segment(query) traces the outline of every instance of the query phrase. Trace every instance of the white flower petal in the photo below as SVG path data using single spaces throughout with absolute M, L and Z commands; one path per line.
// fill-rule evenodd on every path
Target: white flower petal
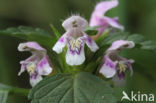
M 105 55 L 104 58 L 103 64 L 99 72 L 105 76 L 106 78 L 110 78 L 114 76 L 116 73 L 116 69 L 117 61 L 113 61 L 108 57 L 110 56 Z
M 52 72 L 52 68 L 51 68 L 49 63 L 48 58 L 46 55 L 38 64 L 37 66 L 37 70 L 40 76 L 41 75 L 48 75 Z
M 20 43 L 18 47 L 18 50 L 21 51 L 25 51 L 25 47 L 26 49 L 27 47 L 25 43 Z
M 39 74 L 44 75 L 48 75 L 52 72 L 52 68 L 48 65 L 50 64 L 46 64 L 41 68 L 43 69 L 39 69 Z
M 99 48 L 97 44 L 96 44 L 94 40 L 91 40 L 93 39 L 89 36 L 87 36 L 87 38 L 86 43 L 88 47 L 89 47 L 92 52 L 96 52 Z
M 65 33 L 57 42 L 52 49 L 57 53 L 61 53 L 63 48 L 64 48 L 66 44 L 66 40 Z
M 116 70 L 115 69 L 108 66 L 104 64 L 100 70 L 99 72 L 105 76 L 106 78 L 110 78 L 114 76 L 116 74 Z
M 81 65 L 85 60 L 84 47 L 85 46 L 83 46 L 80 52 L 80 54 L 74 53 L 76 54 L 72 54 L 70 50 L 68 49 L 66 56 L 66 60 L 67 64 L 72 65 Z
M 43 79 L 40 75 L 36 75 L 38 76 L 35 78 L 30 78 L 30 83 L 32 87 L 33 87 Z
M 26 61 L 21 61 L 20 64 L 21 64 L 21 68 L 18 74 L 19 77 L 26 69 L 24 62 Z

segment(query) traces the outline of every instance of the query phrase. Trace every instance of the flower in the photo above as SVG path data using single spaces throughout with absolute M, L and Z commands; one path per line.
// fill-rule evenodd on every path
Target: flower
M 85 42 L 89 48 L 90 48 L 92 52 L 94 52 L 99 48 L 96 43 L 92 40 L 92 38 L 85 33 L 84 30 L 88 24 L 88 22 L 83 18 L 79 16 L 72 16 L 70 17 L 64 21 L 62 25 L 66 31 L 63 35 L 54 46 L 53 49 L 55 52 L 60 53 L 63 51 L 61 50 L 65 47 L 66 43 L 68 48 L 66 55 L 66 60 L 67 64 L 72 65 L 81 65 L 85 60 L 84 48 Z
M 124 30 L 124 27 L 119 24 L 118 21 L 118 17 L 112 18 L 108 17 L 104 15 L 107 11 L 117 6 L 118 4 L 118 0 L 112 0 L 110 1 L 104 1 L 97 4 L 91 16 L 90 23 L 89 25 L 92 26 L 98 26 L 100 27 L 96 30 L 98 30 L 98 34 L 100 35 L 110 26 L 111 26 L 118 29 L 123 30 Z
M 118 41 L 113 42 L 110 48 L 108 48 L 104 57 L 102 66 L 99 72 L 105 76 L 106 78 L 110 78 L 115 77 L 114 81 L 115 80 L 121 80 L 125 78 L 125 73 L 127 69 L 129 69 L 131 73 L 132 76 L 133 73 L 132 66 L 132 62 L 133 64 L 134 60 L 129 60 L 123 57 L 119 56 L 120 51 L 124 49 L 125 48 L 133 48 L 135 45 L 133 41 L 120 40 L 116 40 Z
M 39 43 L 33 42 L 28 42 L 24 43 L 20 43 L 18 47 L 18 50 L 21 51 L 30 51 L 32 54 L 32 56 L 31 56 L 25 60 L 20 62 L 21 66 L 21 69 L 19 73 L 17 74 L 20 75 L 25 71 L 27 71 L 29 73 L 30 77 L 30 82 L 31 86 L 35 86 L 36 84 L 42 80 L 42 75 L 49 75 L 52 71 L 53 70 L 50 66 L 50 64 L 48 58 L 47 51 L 38 44 Z

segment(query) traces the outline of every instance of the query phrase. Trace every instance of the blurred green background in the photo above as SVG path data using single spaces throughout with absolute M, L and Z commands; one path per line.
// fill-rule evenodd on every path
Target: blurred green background
M 62 21 L 72 14 L 79 14 L 89 20 L 91 14 L 94 8 L 94 5 L 100 1 L 98 0 L 0 0 L 0 30 L 5 29 L 9 27 L 16 27 L 21 25 L 28 26 L 39 27 L 44 29 L 48 31 L 52 34 L 49 24 L 51 23 L 57 27 L 63 34 L 63 29 L 61 26 Z M 112 10 L 108 15 L 113 17 L 115 16 L 119 16 L 120 22 L 122 24 L 125 26 L 126 30 L 132 33 L 136 33 L 144 35 L 148 39 L 156 40 L 156 0 L 119 0 L 120 4 L 117 8 Z M 141 93 L 156 93 L 156 52 L 143 51 L 135 50 L 125 51 L 128 55 L 125 55 L 130 58 L 134 58 L 137 62 L 134 66 L 134 74 L 132 78 L 127 78 L 129 83 L 124 87 L 116 88 L 116 93 L 119 99 L 122 94 L 122 90 L 129 91 L 141 91 Z M 22 74 L 22 76 L 18 77 L 17 74 L 20 69 L 19 61 L 26 58 L 31 54 L 27 53 L 18 53 L 17 48 L 18 44 L 23 41 L 18 39 L 5 36 L 0 36 L 0 82 L 10 85 L 26 88 L 30 88 L 28 74 L 26 73 Z M 23 97 L 18 95 L 9 96 L 7 103 L 29 103 L 26 97 Z

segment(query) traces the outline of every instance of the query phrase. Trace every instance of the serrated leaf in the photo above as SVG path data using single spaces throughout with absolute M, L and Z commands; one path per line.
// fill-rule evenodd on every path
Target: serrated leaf
M 55 44 L 56 40 L 56 39 L 49 35 L 48 33 L 41 29 L 37 28 L 36 29 L 29 27 L 19 26 L 21 27 L 15 28 L 9 28 L 5 30 L 0 30 L 0 35 L 6 35 L 14 37 L 21 39 L 27 40 L 30 41 L 34 41 L 38 42 L 38 43 L 46 46 L 51 47 Z
M 85 29 L 85 33 L 91 36 L 95 35 L 99 32 L 97 30 L 98 26 L 93 26 L 95 27 L 88 27 Z
M 141 49 L 151 50 L 156 51 L 156 42 L 154 41 L 148 40 L 150 41 L 145 41 L 141 43 L 142 47 L 141 45 Z
M 145 39 L 146 38 L 142 35 L 136 34 L 132 34 L 134 35 L 129 35 L 127 39 L 127 40 L 132 41 L 136 43 L 140 43 L 144 41 Z
M 14 27 L 6 29 L 7 32 L 12 32 L 10 33 L 15 32 L 31 33 L 34 33 L 42 35 L 49 35 L 49 33 L 45 31 L 44 30 L 39 28 L 35 28 L 24 26 L 20 26 L 17 28 L 12 28 Z
M 103 39 L 103 40 L 97 42 L 101 42 L 99 43 L 98 43 L 100 47 L 106 46 L 107 45 L 111 45 L 114 41 L 119 40 L 126 40 L 133 41 L 135 44 L 135 48 L 147 50 L 154 51 L 156 50 L 156 42 L 154 41 L 146 40 L 144 36 L 143 35 L 135 34 L 129 35 L 131 34 L 123 32 L 119 32 L 117 33 L 108 35 L 108 36 Z
M 50 77 L 45 78 L 45 79 L 38 84 L 38 85 L 33 88 L 29 95 L 29 98 L 33 100 L 32 101 L 31 103 L 116 103 L 116 100 L 112 94 L 113 94 L 113 90 L 109 87 L 105 81 L 95 76 L 88 73 L 82 72 L 81 73 L 74 75 L 74 76 L 70 74 L 55 74 Z
M 103 44 L 110 44 L 117 40 L 126 40 L 128 37 L 129 33 L 122 33 L 121 32 L 117 33 L 111 34 L 106 37 L 103 42 Z

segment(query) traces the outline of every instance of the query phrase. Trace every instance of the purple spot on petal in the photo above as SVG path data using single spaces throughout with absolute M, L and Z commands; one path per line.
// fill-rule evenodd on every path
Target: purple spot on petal
M 68 48 L 71 53 L 71 54 L 75 55 L 76 54 L 80 55 L 82 49 L 84 45 L 84 40 L 82 38 L 80 42 L 79 40 L 80 46 L 79 47 L 75 46 L 74 45 L 74 49 L 77 49 L 75 50 L 72 49 L 72 45 L 70 43 L 71 40 L 70 39 L 66 40 L 68 41 Z
M 117 75 L 120 80 L 124 78 L 125 78 L 125 72 L 120 72 L 120 70 L 117 70 Z
M 91 45 L 92 41 L 92 39 L 89 35 L 88 37 L 88 41 Z
M 105 64 L 111 68 L 115 68 L 115 64 L 111 61 L 110 60 L 106 60 L 105 63 Z
M 46 64 L 48 63 L 49 65 L 48 58 L 46 55 L 38 64 L 39 67 L 41 68 Z
M 62 43 L 64 42 L 64 37 L 62 37 L 58 40 Z
M 33 74 L 30 74 L 30 79 L 36 79 L 38 75 L 38 74 L 36 70 Z

